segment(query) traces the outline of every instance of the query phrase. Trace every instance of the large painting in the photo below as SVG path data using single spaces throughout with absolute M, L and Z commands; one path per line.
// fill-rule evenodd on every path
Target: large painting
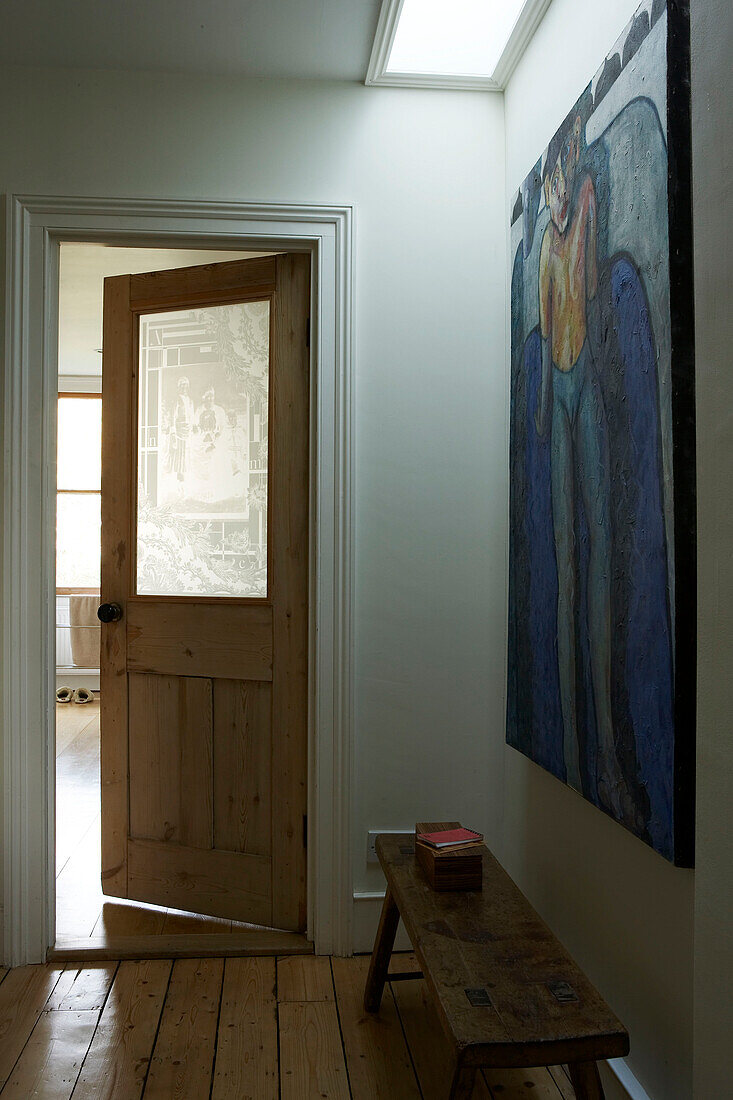
M 691 866 L 693 854 L 695 679 L 695 495 L 694 362 L 690 178 L 689 19 L 686 2 L 651 0 L 643 3 L 598 72 L 568 114 L 512 200 L 510 527 L 510 583 L 507 740 L 672 861 Z

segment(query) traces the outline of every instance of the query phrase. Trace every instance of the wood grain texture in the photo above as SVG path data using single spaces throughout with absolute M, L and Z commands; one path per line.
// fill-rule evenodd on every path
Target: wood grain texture
M 548 1067 L 548 1071 L 552 1077 L 560 1093 L 564 1100 L 575 1100 L 575 1094 L 568 1074 L 563 1066 L 556 1066 L 552 1067 Z
M 105 902 L 102 906 L 99 918 L 92 932 L 92 937 L 96 940 L 103 937 L 134 936 L 146 936 L 162 934 L 167 910 L 126 900 L 117 902 Z
M 103 692 L 103 779 L 111 794 L 103 803 L 105 894 L 300 932 L 306 928 L 305 827 L 307 768 L 308 664 L 309 351 L 306 345 L 306 325 L 310 309 L 310 255 L 281 256 L 107 280 L 103 410 L 105 437 L 103 489 L 109 485 L 109 533 L 103 541 L 103 599 L 121 604 L 124 618 L 103 631 L 109 692 Z M 262 600 L 135 595 L 134 563 L 136 538 L 138 329 L 140 312 L 264 298 L 271 300 L 268 504 L 268 597 Z M 265 867 L 270 881 L 265 891 L 261 880 Z
M 202 678 L 132 673 L 129 677 L 130 813 L 130 833 L 131 837 L 179 843 L 190 847 L 211 848 L 213 841 L 213 726 L 212 709 L 213 697 L 211 680 Z
M 145 1088 L 145 1100 L 185 1100 L 196 1097 L 207 1097 L 210 1089 L 216 1042 L 217 1023 L 222 985 L 224 964 L 222 959 L 179 959 L 174 964 Z
M 64 1012 L 43 1011 L 8 1081 L 0 1093 L 1 1100 L 28 1100 L 41 1097 L 45 1100 L 67 1100 L 71 1095 L 99 1019 L 99 1012 L 92 1010 L 80 1011 L 75 1010 Z
M 91 935 L 99 919 L 104 900 L 100 878 L 100 862 L 101 858 L 99 817 L 89 829 L 59 874 L 56 881 L 56 936 L 75 936 L 79 937 Z M 61 811 L 61 803 L 57 803 L 57 812 Z
M 128 844 L 128 897 L 159 905 L 241 920 L 243 915 L 252 923 L 271 926 L 272 907 L 270 873 L 270 860 L 264 857 L 240 853 L 200 849 L 163 842 L 131 839 Z
M 350 1100 L 350 1093 L 335 1003 L 321 1002 L 286 1002 L 278 1005 L 280 1046 L 281 1100 Z
M 31 965 L 10 970 L 0 985 L 0 1086 L 4 1085 L 62 973 L 62 967 L 51 965 Z
M 284 1100 L 349 1096 L 354 1100 L 445 1100 L 449 1095 L 453 1069 L 451 1046 L 442 1030 L 424 980 L 395 983 L 386 990 L 381 1014 L 365 1016 L 361 1003 L 368 959 L 310 958 L 302 968 L 283 958 L 195 958 L 186 961 L 146 963 L 67 965 L 44 1003 L 49 967 L 23 967 L 10 984 L 5 1003 L 0 996 L 0 1056 L 13 1059 L 0 1100 L 25 1100 L 35 1096 L 63 1100 L 78 1096 L 122 1100 L 157 1097 L 167 1100 L 280 1100 L 280 1075 Z M 453 1095 L 479 1100 L 577 1100 L 563 1067 L 480 1071 L 470 1066 Z M 398 970 L 413 973 L 420 968 L 414 955 L 400 955 Z M 336 999 L 325 1000 L 331 965 Z M 286 998 L 303 990 L 312 1000 L 295 1002 Z M 21 1005 L 14 1014 L 3 1011 L 17 996 Z M 167 938 L 215 941 L 221 936 Z M 577 1096 L 598 1099 L 598 1092 L 579 1091 Z M 294 934 L 281 934 L 281 941 L 302 939 Z M 276 987 L 283 998 L 278 1006 Z
M 87 961 L 245 956 L 274 956 L 282 954 L 313 954 L 313 944 L 300 934 L 262 930 L 254 930 L 245 933 L 199 934 L 94 937 L 61 939 L 48 953 L 55 963 L 83 960 Z
M 95 699 L 92 703 L 82 705 L 72 704 L 56 704 L 55 749 L 56 759 L 60 758 L 69 747 L 91 722 L 99 722 L 100 706 L 99 699 Z
M 74 1011 L 78 1012 L 99 1011 L 103 1008 L 114 978 L 117 968 L 115 963 L 99 963 L 81 967 L 68 964 L 48 1000 L 46 1007 L 46 1011 Z
M 377 851 L 409 936 L 433 996 L 443 1028 L 461 1054 L 462 1064 L 511 1068 L 623 1056 L 629 1049 L 628 1034 L 602 998 L 491 854 L 484 848 L 484 891 L 451 895 L 431 891 L 412 855 L 403 855 L 399 850 L 410 842 L 407 836 L 382 835 L 377 841 Z M 551 982 L 568 982 L 577 999 L 561 1004 L 548 987 Z M 488 1007 L 473 1007 L 464 990 L 479 987 L 489 991 L 491 1003 Z
M 577 1100 L 604 1100 L 604 1092 L 597 1066 L 595 1062 L 569 1063 L 568 1069 Z
M 544 1068 L 520 1069 L 502 1070 L 490 1069 L 483 1071 L 484 1077 L 493 1095 L 500 1097 L 500 1100 L 562 1100 L 562 1095 L 548 1069 Z
M 445 1100 L 449 1093 L 456 1060 L 454 1051 L 443 1031 L 437 1016 L 430 993 L 424 980 L 394 983 L 391 988 L 419 1080 L 424 1100 Z M 490 1100 L 490 1093 L 480 1073 L 475 1080 L 473 1088 L 473 1100 Z M 400 971 L 420 970 L 420 966 L 414 955 L 400 957 Z
M 272 680 L 273 648 L 272 608 L 266 605 L 226 600 L 212 601 L 172 600 L 141 597 L 127 602 L 127 668 L 132 671 L 188 676 L 257 680 Z
M 363 1008 L 363 993 L 368 967 L 368 958 L 343 959 L 333 958 L 333 975 L 353 1100 L 391 1100 L 394 1096 L 404 1100 L 420 1100 L 420 1093 L 407 1046 L 400 1027 L 396 1009 L 390 992 L 385 996 L 379 1017 L 368 1013 Z
M 379 1010 L 400 917 L 398 909 L 389 886 L 385 892 L 373 950 L 370 960 L 364 995 L 364 1006 L 366 1011 L 374 1013 Z
M 279 1100 L 278 1041 L 277 1008 L 275 994 L 275 959 L 227 959 L 225 966 L 217 1048 L 211 1100 Z
M 272 800 L 273 922 L 276 927 L 302 931 L 306 925 L 306 852 L 303 840 L 303 820 L 307 807 L 308 631 L 309 511 L 309 442 L 310 352 L 306 345 L 306 330 L 310 309 L 310 255 L 277 256 L 277 283 L 272 312 L 271 398 L 270 545 L 273 617 L 273 796 Z
M 130 311 L 130 276 L 105 278 L 103 317 L 102 442 L 101 503 L 102 528 L 101 602 L 118 603 L 124 610 L 130 593 L 131 555 L 132 492 L 134 481 L 130 478 L 128 465 L 119 456 L 133 456 L 133 437 L 136 331 Z M 101 771 L 102 827 L 102 888 L 105 893 L 125 897 L 127 890 L 126 846 L 128 825 L 128 728 L 126 662 L 126 625 L 124 620 L 101 626 L 100 679 L 102 706 Z
M 232 294 L 237 301 L 259 296 L 268 296 L 275 288 L 275 257 L 269 256 L 201 265 L 185 268 L 177 268 L 164 271 L 139 273 L 130 277 L 130 301 L 133 309 L 154 308 L 191 303 L 227 301 Z
M 99 792 L 99 709 L 95 706 L 89 720 L 56 759 L 56 777 L 57 805 L 55 839 L 56 843 L 56 870 L 57 876 L 83 840 L 87 832 L 98 820 L 100 811 Z M 78 710 L 84 710 L 86 706 L 77 706 Z M 61 705 L 58 710 L 63 712 L 65 708 Z
M 235 851 L 270 857 L 272 844 L 271 825 L 272 746 L 272 685 L 264 682 L 217 679 L 214 683 L 214 773 L 213 794 L 214 816 L 214 848 Z
M 313 956 L 311 957 L 294 957 L 278 959 L 277 968 L 277 997 L 279 1002 L 292 1001 L 334 1001 L 335 997 L 330 958 L 326 956 Z
M 74 1094 L 75 1100 L 133 1100 L 141 1096 L 171 971 L 170 960 L 121 963 L 80 1074 Z
M 185 913 L 170 909 L 166 914 L 162 931 L 162 935 L 193 934 L 223 934 L 232 932 L 232 921 L 228 919 L 205 916 L 192 913 Z

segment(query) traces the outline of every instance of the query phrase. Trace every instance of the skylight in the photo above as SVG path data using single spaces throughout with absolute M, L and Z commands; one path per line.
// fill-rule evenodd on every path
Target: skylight
M 499 88 L 506 78 L 507 56 L 521 51 L 548 5 L 549 0 L 384 0 L 367 79 L 367 84 L 386 84 Z

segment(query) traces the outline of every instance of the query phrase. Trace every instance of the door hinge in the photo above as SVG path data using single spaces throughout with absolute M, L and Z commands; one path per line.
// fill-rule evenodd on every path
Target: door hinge
M 304 848 L 307 848 L 308 834 L 308 819 L 307 814 L 303 814 L 303 844 Z
M 310 316 L 306 321 L 306 347 L 310 349 Z

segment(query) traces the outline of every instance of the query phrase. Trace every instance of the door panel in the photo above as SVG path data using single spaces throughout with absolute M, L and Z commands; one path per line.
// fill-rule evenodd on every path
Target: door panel
M 306 916 L 304 823 L 307 761 L 309 363 L 307 339 L 310 257 L 285 256 L 105 280 L 102 509 L 102 602 L 120 604 L 123 617 L 102 627 L 102 885 L 106 894 L 302 932 Z
M 248 922 L 269 926 L 272 922 L 271 861 L 263 857 L 247 854 L 216 851 L 152 841 L 131 839 L 128 846 L 129 866 L 129 898 L 158 905 L 211 914 L 228 919 L 241 920 L 244 913 Z
M 129 718 L 129 771 L 130 837 L 178 843 L 209 849 L 213 843 L 212 791 L 213 787 L 213 697 L 211 680 L 202 678 L 138 674 L 133 672 L 128 678 Z
M 272 688 L 270 683 L 264 682 L 217 679 L 214 683 L 214 756 L 213 794 L 214 814 L 214 847 L 220 850 L 247 852 L 270 858 L 272 845 L 271 826 L 271 785 L 272 743 L 270 718 L 272 706 Z
M 228 603 L 220 605 L 185 603 L 144 602 L 130 599 L 127 614 L 127 668 L 139 671 L 156 671 L 170 674 L 262 680 L 272 680 L 273 627 L 273 608 L 268 605 L 239 605 Z

